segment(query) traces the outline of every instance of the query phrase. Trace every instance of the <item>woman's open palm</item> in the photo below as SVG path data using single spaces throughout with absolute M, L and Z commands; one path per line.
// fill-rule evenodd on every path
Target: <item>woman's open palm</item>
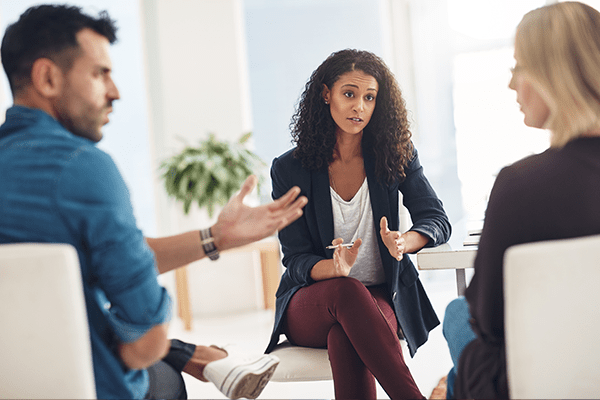
M 401 233 L 397 231 L 390 231 L 388 227 L 387 219 L 385 216 L 380 219 L 380 233 L 383 241 L 386 246 L 392 257 L 399 261 L 403 258 L 403 256 L 405 249 L 405 240 Z
M 356 240 L 351 248 L 347 248 L 339 245 L 343 244 L 343 239 L 337 238 L 332 241 L 332 245 L 337 246 L 334 252 L 333 257 L 333 262 L 334 266 L 335 274 L 341 277 L 345 277 L 349 275 L 350 271 L 354 264 L 356 260 L 362 242 L 361 238 Z

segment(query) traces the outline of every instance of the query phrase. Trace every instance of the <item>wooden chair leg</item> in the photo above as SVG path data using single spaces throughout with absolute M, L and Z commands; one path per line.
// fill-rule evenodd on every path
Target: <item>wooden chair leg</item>
M 264 301 L 264 305 L 265 309 L 275 309 L 275 294 L 281 277 L 279 247 L 278 242 L 276 242 L 264 247 L 260 252 L 261 260 L 261 267 Z
M 176 283 L 178 306 L 178 315 L 182 320 L 184 325 L 184 329 L 190 331 L 192 328 L 192 315 L 187 273 L 187 267 L 186 266 L 179 268 L 175 271 L 176 279 Z

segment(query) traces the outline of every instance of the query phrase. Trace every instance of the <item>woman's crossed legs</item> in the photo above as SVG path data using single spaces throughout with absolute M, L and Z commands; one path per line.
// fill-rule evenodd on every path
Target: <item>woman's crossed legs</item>
M 397 335 L 398 325 L 385 285 L 366 287 L 354 278 L 337 278 L 317 282 L 298 291 L 291 300 L 286 313 L 285 331 L 289 340 L 296 345 L 311 347 L 327 347 L 332 368 L 336 399 L 349 398 L 376 399 L 374 375 L 391 399 L 415 399 L 423 397 L 404 361 L 400 342 Z

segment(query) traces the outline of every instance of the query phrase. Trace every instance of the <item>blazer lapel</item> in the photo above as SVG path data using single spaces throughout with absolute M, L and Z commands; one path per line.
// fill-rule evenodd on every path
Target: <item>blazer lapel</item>
M 389 230 L 398 230 L 398 222 L 393 216 L 391 212 L 391 197 L 387 187 L 380 183 L 377 179 L 375 173 L 375 165 L 372 157 L 365 156 L 365 171 L 367 176 L 369 188 L 369 192 L 374 221 L 374 226 L 383 267 L 386 275 L 387 283 L 394 282 L 394 271 L 398 269 L 393 267 L 400 263 L 391 256 L 387 248 L 382 241 L 380 233 L 380 221 L 383 216 L 387 216 Z
M 389 194 L 387 188 L 378 181 L 375 174 L 375 170 L 374 159 L 371 157 L 365 156 L 365 171 L 367 176 L 369 189 L 370 199 L 372 207 L 375 229 L 376 230 L 378 239 L 380 240 L 379 230 L 380 224 L 380 219 L 386 215 L 391 231 L 395 221 L 390 221 L 390 203 Z
M 332 206 L 329 181 L 329 174 L 327 168 L 323 168 L 311 172 L 312 176 L 312 189 L 316 223 L 323 247 L 323 250 L 327 253 L 325 247 L 329 246 L 334 237 L 334 232 Z M 374 225 L 381 253 L 384 255 L 389 253 L 382 241 L 379 233 L 380 219 L 384 216 L 388 217 L 388 222 L 390 230 L 398 230 L 398 221 L 396 221 L 390 208 L 390 195 L 386 186 L 382 185 L 376 178 L 374 160 L 372 157 L 365 156 L 365 171 L 368 181 L 369 191 L 374 221 Z
M 324 252 L 326 252 L 325 247 L 329 246 L 334 238 L 334 232 L 332 206 L 329 182 L 328 168 L 322 168 L 312 172 L 312 182 L 313 186 L 312 190 L 316 221 Z

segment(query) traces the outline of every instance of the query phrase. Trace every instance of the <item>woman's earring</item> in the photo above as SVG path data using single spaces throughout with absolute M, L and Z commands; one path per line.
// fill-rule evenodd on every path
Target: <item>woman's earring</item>
M 326 105 L 327 105 L 330 103 L 326 100 L 324 101 Z

